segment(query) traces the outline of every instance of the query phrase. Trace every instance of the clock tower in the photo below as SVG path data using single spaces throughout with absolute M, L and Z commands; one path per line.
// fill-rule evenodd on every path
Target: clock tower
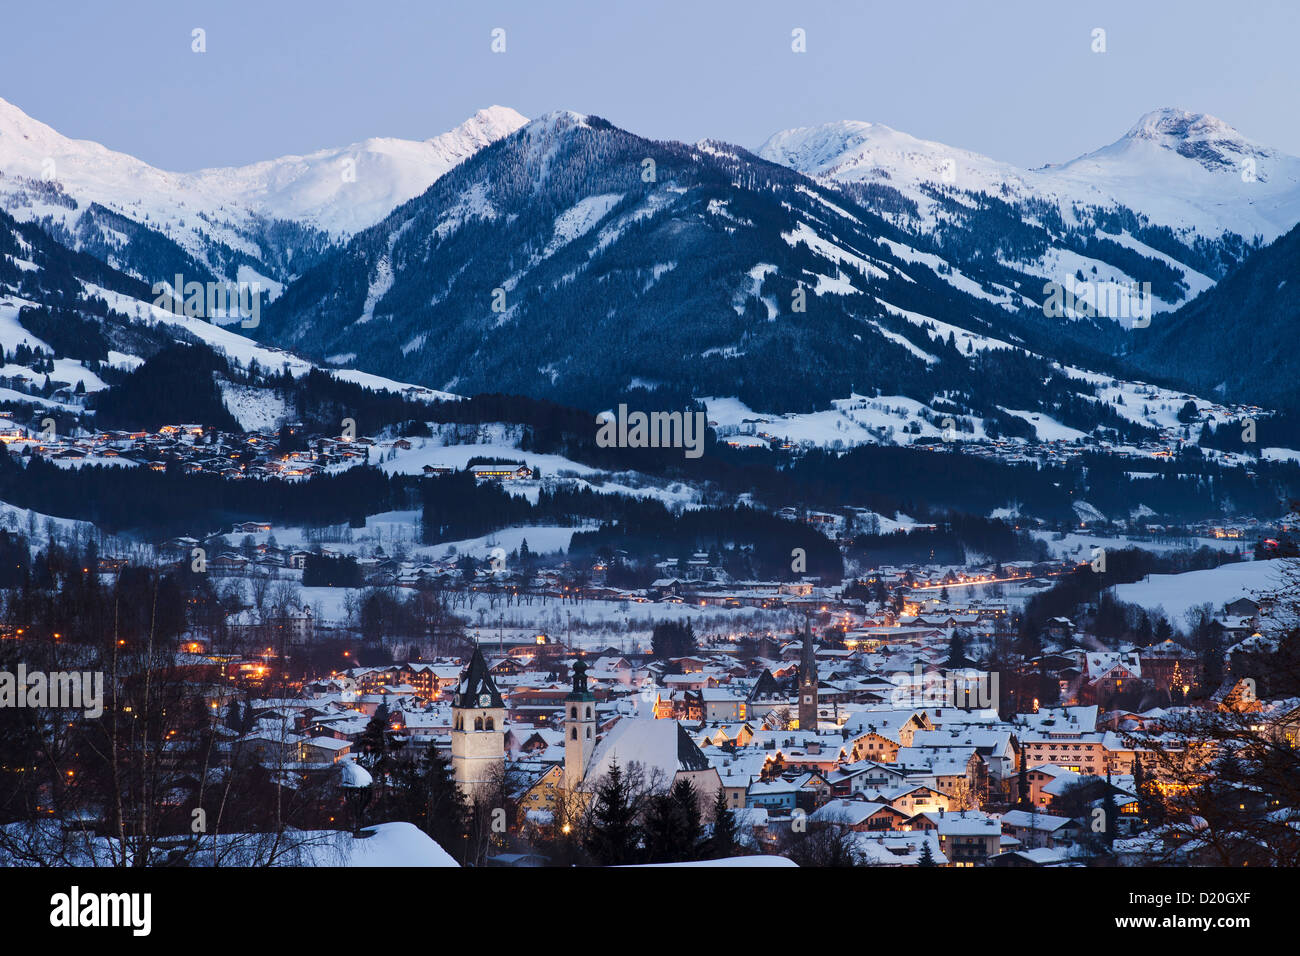
M 492 678 L 480 647 L 476 644 L 469 665 L 457 687 L 452 706 L 452 767 L 455 779 L 466 796 L 471 799 L 492 780 L 493 771 L 505 765 L 505 707 L 504 702 Z
M 589 691 L 586 674 L 588 667 L 582 659 L 578 659 L 573 668 L 573 689 L 565 698 L 565 726 L 564 789 L 571 793 L 577 790 L 582 783 L 594 748 L 596 727 L 594 695 Z

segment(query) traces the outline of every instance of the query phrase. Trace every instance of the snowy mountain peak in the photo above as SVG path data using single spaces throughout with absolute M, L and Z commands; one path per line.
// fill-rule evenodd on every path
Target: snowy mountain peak
M 528 118 L 511 108 L 497 105 L 479 110 L 469 119 L 445 136 L 463 133 L 482 136 L 489 142 L 508 134 L 525 125 L 529 122 Z
M 588 128 L 590 116 L 569 110 L 558 109 L 548 112 L 529 122 L 525 128 L 526 133 L 533 139 L 548 138 L 555 135 L 564 133 L 577 128 Z
M 422 141 L 382 138 L 234 167 L 202 169 L 191 173 L 167 172 L 91 141 L 71 139 L 0 98 L 0 207 L 21 220 L 50 218 L 76 233 L 85 210 L 94 202 L 162 233 L 218 273 L 224 271 L 219 246 L 257 260 L 264 252 L 255 239 L 264 220 L 287 220 L 311 226 L 338 240 L 376 223 L 397 206 L 426 191 L 437 179 L 487 145 L 525 126 L 527 119 L 509 107 L 493 106 L 480 110 L 455 129 Z M 56 190 L 74 202 L 58 198 Z
M 358 232 L 383 218 L 390 210 L 425 191 L 434 181 L 485 146 L 516 131 L 529 121 L 508 107 L 493 106 L 479 111 L 455 129 L 421 142 L 392 138 L 373 138 L 344 147 L 325 149 L 303 156 L 287 156 L 246 166 L 202 170 L 192 175 L 202 188 L 233 198 L 269 218 L 306 222 L 338 237 Z
M 1168 107 L 1147 113 L 1129 130 L 1123 139 L 1130 141 L 1148 141 L 1199 163 L 1212 171 L 1225 168 L 1236 169 L 1242 158 L 1247 156 L 1264 157 L 1272 155 L 1272 151 L 1256 145 L 1224 121 L 1207 114 Z
M 810 169 L 825 165 L 865 142 L 874 125 L 867 122 L 846 120 L 807 127 L 801 127 L 781 131 L 768 138 L 757 150 L 757 154 L 772 161 L 800 169 Z
M 485 146 L 514 132 L 528 123 L 529 119 L 511 108 L 494 105 L 487 108 L 478 110 L 474 115 L 453 130 L 430 139 L 428 143 L 438 145 L 448 154 L 463 153 L 462 159 Z
M 917 204 L 922 222 L 932 218 L 931 192 L 935 186 L 1057 203 L 1068 218 L 1075 204 L 1098 207 L 1126 206 L 1154 223 L 1215 238 L 1225 232 L 1271 240 L 1300 221 L 1300 160 L 1252 142 L 1224 121 L 1209 115 L 1176 108 L 1161 108 L 1145 114 L 1120 140 L 1066 162 L 1029 170 L 940 143 L 925 141 L 876 123 L 841 121 L 777 132 L 758 149 L 759 156 L 818 178 L 842 184 L 874 183 L 892 187 Z
M 881 181 L 910 195 L 916 194 L 926 204 L 923 191 L 937 184 L 960 184 L 966 188 L 996 190 L 1006 184 L 1021 184 L 1022 172 L 1014 167 L 973 152 L 921 139 L 882 124 L 859 121 L 837 121 L 814 126 L 791 129 L 776 133 L 758 148 L 757 154 L 766 160 L 791 167 L 810 176 L 841 183 Z
M 1237 131 L 1225 122 L 1213 116 L 1173 107 L 1165 107 L 1145 113 L 1127 133 L 1125 137 L 1155 139 L 1165 137 L 1181 139 L 1210 138 L 1228 138 L 1245 139 Z

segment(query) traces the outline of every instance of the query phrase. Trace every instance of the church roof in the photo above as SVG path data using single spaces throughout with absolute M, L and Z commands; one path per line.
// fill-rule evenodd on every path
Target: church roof
M 769 668 L 764 668 L 754 686 L 749 696 L 749 702 L 762 698 L 768 698 L 784 696 Z
M 454 704 L 460 707 L 482 707 L 503 708 L 505 705 L 500 693 L 493 680 L 489 669 L 480 647 L 476 645 L 468 667 L 458 686 Z M 480 702 L 485 694 L 489 698 L 486 704 Z
M 815 684 L 818 679 L 818 674 L 815 655 L 815 646 L 812 640 L 809 622 L 806 617 L 805 622 L 805 630 L 801 648 L 800 679 L 801 683 L 808 682 Z
M 712 766 L 703 752 L 677 720 L 668 719 L 628 718 L 619 721 L 599 743 L 588 766 L 585 778 L 590 781 L 599 781 L 615 762 L 624 770 L 633 762 L 640 764 L 648 779 L 657 774 L 664 783 L 671 783 L 677 772 L 708 770 Z

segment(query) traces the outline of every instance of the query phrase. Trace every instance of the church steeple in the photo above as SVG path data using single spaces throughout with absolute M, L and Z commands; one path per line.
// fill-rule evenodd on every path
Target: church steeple
M 818 675 L 815 656 L 815 652 L 810 629 L 810 619 L 806 616 L 804 634 L 801 651 L 801 661 L 799 673 L 799 684 L 798 721 L 800 730 L 818 730 Z
M 463 707 L 504 708 L 504 702 L 493 680 L 480 646 L 476 644 L 468 667 L 458 687 L 453 706 Z
M 563 773 L 565 790 L 572 792 L 578 789 L 583 780 L 594 748 L 596 724 L 595 713 L 595 698 L 588 687 L 586 663 L 580 658 L 574 663 L 572 691 L 565 698 L 566 717 L 565 722 L 565 752 Z
M 573 667 L 573 683 L 572 690 L 566 699 L 571 700 L 593 700 L 594 698 L 589 692 L 587 680 L 587 672 L 588 668 L 584 660 L 578 658 Z
M 456 781 L 470 798 L 492 781 L 495 769 L 505 765 L 505 706 L 480 647 L 476 644 L 468 666 L 458 686 L 453 700 L 452 765 Z

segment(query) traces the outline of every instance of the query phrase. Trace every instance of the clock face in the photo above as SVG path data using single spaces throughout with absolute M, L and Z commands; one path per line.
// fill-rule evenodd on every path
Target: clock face
M 485 693 L 479 696 L 479 707 L 489 707 L 491 702 L 491 696 Z

